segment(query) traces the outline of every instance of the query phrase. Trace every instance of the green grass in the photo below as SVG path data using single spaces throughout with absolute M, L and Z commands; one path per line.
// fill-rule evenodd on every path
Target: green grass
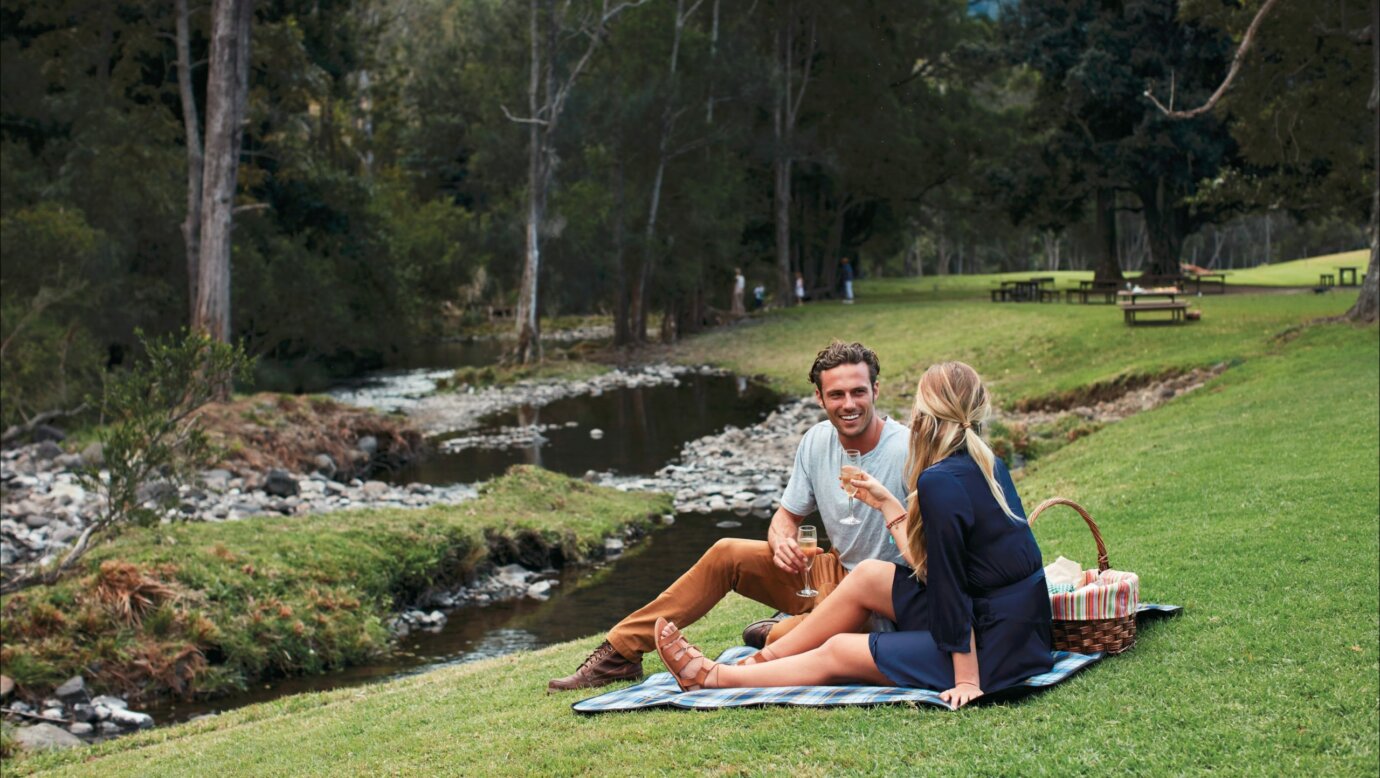
M 590 639 L 368 687 L 296 696 L 70 753 L 26 759 L 12 769 L 77 775 L 512 774 L 628 774 L 666 772 L 815 775 L 858 773 L 1177 775 L 1186 773 L 1376 775 L 1377 745 L 1380 530 L 1380 338 L 1375 327 L 1318 326 L 1271 337 L 1285 327 L 1334 310 L 1312 298 L 1285 298 L 1288 311 L 1272 310 L 1280 301 L 1216 301 L 1202 327 L 1123 330 L 1098 323 L 1116 311 L 1059 308 L 1082 326 L 1058 327 L 1051 308 L 919 303 L 908 316 L 875 300 L 838 311 L 815 307 L 781 317 L 782 323 L 734 330 L 734 337 L 776 339 L 756 353 L 783 384 L 802 371 L 828 326 L 884 345 L 893 374 L 938 357 L 975 357 L 1000 376 L 1009 396 L 1031 381 L 1034 395 L 1065 385 L 1060 369 L 1095 377 L 1118 374 L 1121 359 L 1147 371 L 1235 356 L 1241 363 L 1200 391 L 1077 440 L 1031 467 L 1018 486 L 1027 506 L 1055 493 L 1079 500 L 1099 519 L 1114 567 L 1140 572 L 1144 599 L 1185 605 L 1185 616 L 1144 630 L 1137 648 L 1031 700 L 950 712 L 901 706 L 823 710 L 771 708 L 700 713 L 657 711 L 582 717 L 567 708 L 584 694 L 544 695 L 545 679 L 567 673 L 584 657 L 605 625 L 590 625 Z M 1034 527 L 1044 553 L 1093 562 L 1091 536 L 1072 512 L 1057 508 Z M 733 597 L 688 632 L 711 653 L 736 643 L 738 629 L 765 608 Z M 720 338 L 726 359 L 747 359 L 747 348 Z M 1038 370 L 1016 354 L 1021 345 L 1049 365 Z M 1050 325 L 1056 334 L 1031 335 L 1020 323 Z M 705 338 L 694 347 L 712 355 Z
M 1366 271 L 1369 261 L 1369 249 L 1353 251 L 1261 266 L 1245 270 L 1233 271 L 1226 277 L 1230 285 L 1289 286 L 1317 286 L 1321 272 L 1336 274 L 1336 269 L 1341 266 L 1357 267 L 1357 278 Z
M 687 363 L 711 362 L 741 373 L 765 376 L 776 389 L 800 396 L 813 390 L 806 376 L 814 353 L 833 339 L 860 340 L 877 351 L 881 364 L 881 405 L 893 411 L 907 411 L 917 378 L 929 364 L 956 358 L 971 363 L 991 385 L 997 402 L 1004 406 L 1131 377 L 1254 358 L 1273 349 L 1275 335 L 1306 320 L 1343 313 L 1352 302 L 1347 295 L 1235 295 L 1194 297 L 1192 306 L 1202 309 L 1203 321 L 1181 326 L 1126 326 L 1116 306 L 1068 304 L 1006 304 L 948 299 L 924 289 L 921 281 L 891 280 L 861 283 L 856 305 L 821 302 L 777 312 L 740 326 L 721 329 L 687 341 L 674 355 Z
M 578 563 L 602 549 L 602 539 L 671 507 L 664 496 L 617 492 L 534 468 L 520 466 L 487 486 L 479 499 L 455 506 L 346 512 L 297 518 L 261 517 L 222 523 L 186 523 L 131 530 L 83 559 L 83 571 L 57 584 L 7 596 L 0 605 L 4 619 L 0 666 L 29 696 L 39 696 L 79 672 L 99 690 L 148 695 L 221 691 L 271 676 L 322 672 L 375 657 L 391 648 L 384 622 L 393 610 L 428 588 L 458 583 L 490 554 L 547 553 Z M 125 600 L 143 615 L 133 622 L 123 614 Z

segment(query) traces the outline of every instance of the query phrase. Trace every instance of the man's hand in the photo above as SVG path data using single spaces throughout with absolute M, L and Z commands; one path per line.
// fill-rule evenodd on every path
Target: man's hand
M 801 517 L 796 517 L 783 508 L 779 508 L 771 521 L 767 538 L 773 561 L 777 567 L 788 573 L 797 574 L 805 569 L 806 556 L 797 543 L 795 535 L 801 521 Z

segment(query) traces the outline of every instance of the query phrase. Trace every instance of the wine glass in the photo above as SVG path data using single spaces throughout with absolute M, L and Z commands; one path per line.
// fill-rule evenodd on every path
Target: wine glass
M 798 596 L 812 598 L 820 593 L 811 586 L 811 573 L 814 557 L 818 550 L 818 541 L 816 528 L 812 525 L 802 525 L 798 528 L 797 537 L 797 544 L 806 557 L 805 566 L 803 573 L 804 588 L 797 592 Z
M 848 514 L 839 520 L 840 524 L 852 526 L 862 523 L 856 516 L 854 497 L 857 489 L 850 484 L 853 478 L 862 472 L 861 463 L 861 453 L 855 449 L 845 449 L 843 462 L 840 473 L 840 478 L 844 489 L 848 495 Z

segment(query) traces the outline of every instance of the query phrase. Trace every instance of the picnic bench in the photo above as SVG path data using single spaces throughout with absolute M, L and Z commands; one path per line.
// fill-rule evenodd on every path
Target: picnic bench
M 1087 304 L 1093 301 L 1092 298 L 1099 297 L 1104 304 L 1111 304 L 1116 301 L 1117 294 L 1120 289 L 1120 284 L 1115 281 L 1080 280 L 1078 290 L 1071 289 L 1066 292 L 1066 303 L 1074 302 L 1076 296 L 1081 304 Z
M 1339 266 L 1337 269 L 1337 285 L 1342 286 L 1359 286 L 1357 274 L 1358 266 Z
M 1163 289 L 1165 290 L 1127 291 L 1118 292 L 1119 307 L 1123 313 L 1125 323 L 1129 325 L 1148 323 L 1150 322 L 1136 319 L 1139 315 L 1147 313 L 1169 313 L 1169 320 L 1156 319 L 1157 322 L 1174 324 L 1183 323 L 1186 319 L 1188 302 L 1177 298 L 1183 297 L 1184 293 L 1177 289 Z
M 1336 286 L 1336 281 L 1334 273 L 1320 273 L 1319 287 L 1331 287 Z
M 999 286 L 989 289 L 992 302 L 1040 302 L 1057 301 L 1059 297 L 1058 289 L 1046 288 L 1045 284 L 1053 285 L 1056 280 L 1052 277 L 1037 277 L 1029 279 L 1001 281 Z

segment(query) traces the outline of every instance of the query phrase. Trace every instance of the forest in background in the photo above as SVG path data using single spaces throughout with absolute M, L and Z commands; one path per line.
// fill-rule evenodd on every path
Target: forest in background
M 1207 0 L 1015 1 L 646 0 L 642 2 L 455 0 L 267 2 L 255 2 L 235 194 L 229 334 L 262 360 L 261 384 L 310 389 L 497 307 L 522 307 L 518 289 L 534 243 L 540 246 L 538 311 L 541 315 L 610 314 L 620 343 L 692 334 L 725 307 L 735 266 L 781 302 L 796 271 L 816 297 L 835 289 L 840 257 L 852 257 L 865 276 L 1067 268 L 1177 272 L 1179 262 L 1232 268 L 1365 245 L 1374 188 L 1370 3 L 1281 3 L 1220 110 L 1181 122 L 1166 119 L 1144 92 L 1182 107 L 1201 104 L 1222 80 L 1258 4 Z M 183 225 L 188 213 L 188 105 L 205 118 L 213 5 L 178 1 L 141 3 L 1 1 L 0 11 L 0 325 L 4 423 L 78 404 L 137 344 L 136 330 L 164 334 L 186 325 L 193 306 Z M 186 21 L 187 66 L 179 72 L 179 19 Z

